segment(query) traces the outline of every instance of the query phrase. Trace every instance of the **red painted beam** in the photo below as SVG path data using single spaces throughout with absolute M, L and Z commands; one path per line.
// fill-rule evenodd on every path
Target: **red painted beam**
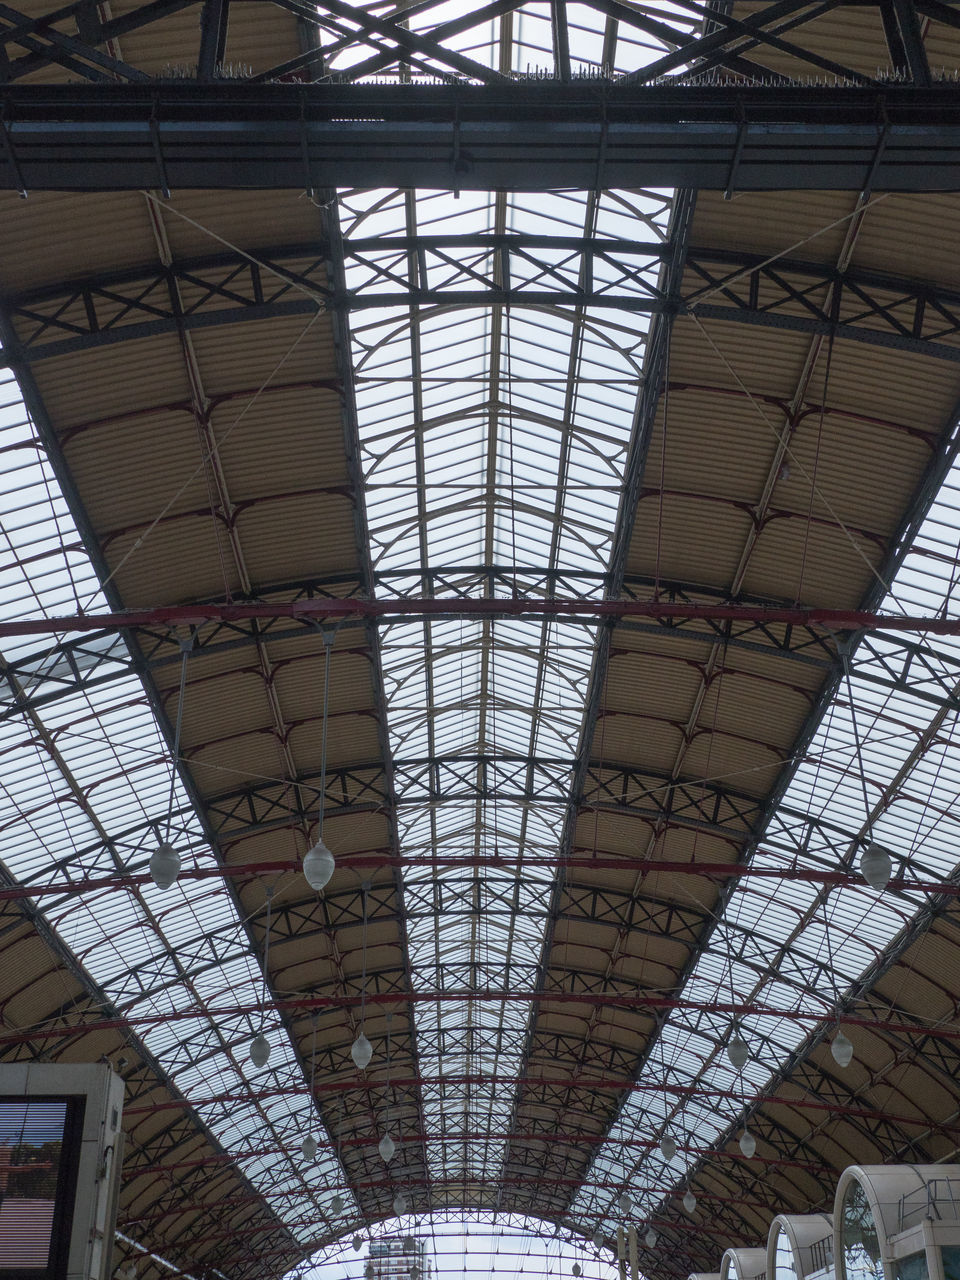
M 288 1191 L 266 1191 L 261 1194 L 252 1194 L 224 1197 L 209 1202 L 197 1201 L 170 1204 L 166 1209 L 154 1213 L 142 1214 L 120 1225 L 121 1229 L 128 1230 L 135 1226 L 140 1227 L 186 1213 L 203 1213 L 221 1209 L 225 1212 L 249 1204 L 262 1204 L 265 1199 L 271 1207 L 286 1200 L 302 1197 L 304 1193 L 302 1186 Z M 366 1189 L 374 1186 L 393 1195 L 407 1185 L 416 1185 L 440 1189 L 464 1185 L 464 1180 L 449 1179 L 443 1182 L 421 1180 L 411 1183 L 404 1177 L 398 1177 L 395 1182 L 384 1184 L 363 1183 L 356 1186 Z M 764 1210 L 767 1206 L 749 1199 L 698 1192 L 698 1199 L 723 1203 L 734 1203 L 741 1206 Z M 590 1185 L 612 1192 L 622 1190 L 623 1182 Z M 660 1220 L 670 1223 L 670 1220 L 644 1217 L 647 1224 Z M 324 1188 L 320 1194 L 333 1194 L 334 1188 Z M 500 1185 L 498 1178 L 491 1186 Z M 505 1256 L 505 1251 L 501 1251 L 499 1256 Z
M 814 1026 L 829 1016 L 830 1022 L 915 1038 L 932 1038 L 960 1043 L 960 1026 L 926 1025 L 846 1014 L 821 1014 L 750 1003 L 692 1001 L 649 994 L 638 995 L 480 989 L 443 992 L 390 992 L 369 994 L 366 999 L 367 1012 L 376 1007 L 425 1003 L 512 1002 L 618 1008 L 649 1011 L 677 1010 L 726 1014 L 736 1020 L 751 1016 L 765 1016 Z M 358 1008 L 359 997 L 326 995 L 229 1006 L 187 1008 L 164 1014 L 132 1014 L 123 1018 L 104 1018 L 57 1028 L 43 1027 L 0 1033 L 0 1045 L 66 1039 L 101 1030 L 122 1030 L 131 1026 L 147 1028 L 202 1016 L 212 1019 L 261 1014 L 264 1010 L 295 1013 L 323 1009 Z
M 865 887 L 866 882 L 860 873 L 843 870 L 832 871 L 794 865 L 763 867 L 745 864 L 581 855 L 557 859 L 527 854 L 509 859 L 501 855 L 415 856 L 372 852 L 336 855 L 338 869 L 375 869 L 389 867 L 430 867 L 437 870 L 463 868 L 503 869 L 513 872 L 523 868 L 573 872 L 609 870 L 649 874 L 689 875 L 718 880 L 737 878 L 807 882 L 838 887 Z M 151 884 L 151 876 L 144 874 L 117 874 L 39 885 L 22 885 L 0 888 L 0 902 L 55 896 L 63 897 L 123 888 L 132 889 Z M 184 868 L 178 876 L 181 881 L 229 878 L 242 879 L 300 871 L 302 865 L 297 859 Z M 907 876 L 891 878 L 888 890 L 960 897 L 960 883 L 922 880 Z M 681 910 L 686 906 L 679 900 L 674 905 Z
M 836 631 L 894 631 L 960 635 L 960 619 L 935 616 L 898 616 L 859 610 L 649 601 L 506 597 L 500 598 L 406 598 L 350 599 L 311 599 L 272 603 L 177 605 L 119 611 L 0 621 L 0 637 L 159 627 L 196 626 L 214 622 L 288 618 L 319 621 L 358 618 L 454 616 L 467 618 L 514 617 L 644 618 L 665 621 L 695 620 L 740 622 L 761 625 L 787 625 Z
M 469 1086 L 537 1089 L 546 1087 L 594 1092 L 631 1092 L 735 1102 L 738 1106 L 781 1105 L 800 1110 L 811 1110 L 839 1117 L 883 1121 L 924 1129 L 935 1128 L 938 1132 L 960 1135 L 960 1124 L 936 1123 L 926 1116 L 905 1116 L 883 1110 L 805 1096 L 787 1097 L 772 1093 L 739 1092 L 714 1088 L 628 1079 L 576 1076 L 550 1077 L 520 1077 L 471 1074 L 435 1076 L 396 1076 L 391 1078 L 390 1087 L 395 1090 L 414 1089 L 427 1085 Z M 201 1099 L 168 1098 L 160 1102 L 128 1104 L 124 1108 L 124 1116 L 236 1103 L 249 1101 L 250 1093 L 225 1093 Z M 314 1097 L 351 1092 L 381 1093 L 386 1086 L 383 1080 L 350 1078 L 314 1084 Z M 254 1091 L 260 1101 L 279 1096 L 305 1096 L 311 1092 L 305 1083 L 300 1086 L 266 1088 Z M 374 1143 L 376 1138 L 357 1141 Z M 356 1140 L 343 1139 L 345 1145 Z

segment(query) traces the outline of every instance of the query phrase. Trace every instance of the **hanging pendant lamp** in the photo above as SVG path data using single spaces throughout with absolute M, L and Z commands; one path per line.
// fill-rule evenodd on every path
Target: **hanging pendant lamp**
M 370 1064 L 373 1054 L 372 1046 L 364 1032 L 365 999 L 366 991 L 368 894 L 370 885 L 369 880 L 364 880 L 361 885 L 362 903 L 362 937 L 361 941 L 362 959 L 360 1020 L 360 1029 L 350 1049 L 350 1055 L 358 1070 L 365 1070 Z
M 249 1054 L 250 1060 L 256 1068 L 263 1068 L 267 1063 L 271 1054 L 271 1045 L 262 1031 L 254 1037 L 250 1045 Z
M 312 1026 L 309 1091 L 309 1106 L 312 1110 L 315 1103 L 315 1079 L 316 1057 L 316 1043 L 318 1015 L 315 1011 L 311 1016 Z M 313 1134 L 308 1131 L 301 1144 L 301 1153 L 306 1160 L 311 1161 L 315 1159 L 318 1151 L 318 1143 Z
M 385 1134 L 381 1139 L 378 1145 L 378 1150 L 381 1158 L 387 1165 L 392 1159 L 396 1150 L 395 1142 L 389 1134 Z
M 866 847 L 861 855 L 859 862 L 859 869 L 869 886 L 875 890 L 882 891 L 887 887 L 892 874 L 892 862 L 888 853 L 874 841 Z
M 575 1262 L 572 1266 L 571 1270 L 574 1277 L 579 1278 L 582 1274 L 582 1269 L 579 1263 Z
M 330 663 L 334 632 L 324 629 L 323 640 L 325 647 L 322 708 L 320 788 L 318 811 L 317 840 L 303 858 L 303 874 L 310 887 L 318 892 L 324 890 L 331 879 L 336 867 L 334 856 L 322 839 L 325 802 L 327 756 L 329 693 Z
M 170 841 L 179 756 L 187 665 L 190 648 L 189 642 L 181 641 L 181 669 L 171 766 L 166 838 L 161 842 L 150 858 L 148 866 L 150 876 L 158 889 L 166 890 L 176 882 L 181 869 L 181 859 Z
M 645 1234 L 644 1240 L 647 1247 L 652 1249 L 656 1245 L 657 1239 L 657 1235 L 653 1228 L 649 1228 Z
M 317 843 L 308 851 L 303 860 L 303 872 L 306 879 L 311 888 L 318 892 L 323 890 L 331 879 L 335 869 L 335 860 L 332 853 L 322 840 L 318 839 Z
M 352 1241 L 352 1247 L 355 1252 L 359 1252 L 364 1244 L 361 1236 L 355 1235 Z
M 604 1248 L 605 1242 L 604 1235 L 599 1231 L 593 1235 L 593 1244 L 598 1250 Z
M 660 1154 L 664 1160 L 669 1161 L 673 1159 L 677 1152 L 676 1142 L 671 1135 L 665 1134 L 662 1138 L 659 1146 Z
M 756 1141 L 753 1135 L 748 1129 L 744 1129 L 739 1141 L 739 1147 L 742 1154 L 748 1159 L 752 1158 L 756 1151 Z
M 338 1215 L 343 1212 L 344 1204 L 342 1198 L 339 1194 L 335 1194 L 330 1203 L 331 1214 Z
M 405 1197 L 402 1192 L 396 1195 L 393 1201 L 393 1211 L 396 1216 L 401 1216 L 407 1212 L 407 1202 Z
M 374 1270 L 372 1263 L 367 1263 L 364 1269 L 364 1274 L 365 1280 L 373 1280 Z
M 619 1197 L 618 1202 L 619 1208 L 624 1214 L 629 1215 L 633 1206 L 633 1202 L 631 1196 L 625 1190 Z
M 268 1001 L 269 958 L 273 886 L 269 885 L 266 890 L 266 899 L 267 911 L 265 931 L 264 950 L 262 998 L 262 1007 L 265 1013 Z M 261 1030 L 250 1044 L 249 1056 L 255 1068 L 261 1068 L 267 1064 L 271 1053 L 271 1046 L 265 1035 L 261 1025 Z
M 830 1046 L 831 1054 L 837 1065 L 842 1068 L 848 1067 L 852 1060 L 854 1052 L 853 1044 L 842 1031 L 838 1030 L 833 1039 Z
M 750 1054 L 749 1047 L 745 1040 L 740 1036 L 739 1031 L 735 1031 L 726 1045 L 726 1054 L 731 1065 L 736 1071 L 741 1071 L 749 1060 Z
M 864 827 L 864 847 L 859 859 L 859 870 L 869 886 L 878 891 L 886 888 L 892 873 L 892 864 L 889 854 L 873 840 L 873 812 L 867 787 L 867 777 L 864 765 L 862 744 L 858 727 L 855 701 L 853 693 L 850 669 L 850 650 L 848 642 L 841 650 L 856 757 L 863 797 L 865 814 Z
M 696 1207 L 697 1199 L 694 1193 L 688 1189 L 683 1198 L 682 1203 L 685 1210 L 688 1214 L 692 1214 Z
M 181 860 L 173 846 L 167 841 L 163 841 L 151 856 L 149 863 L 149 872 L 154 883 L 160 890 L 165 890 L 175 883 L 181 869 Z
M 362 1030 L 356 1038 L 351 1047 L 350 1054 L 353 1061 L 358 1070 L 365 1070 L 371 1062 L 373 1054 L 373 1047 Z

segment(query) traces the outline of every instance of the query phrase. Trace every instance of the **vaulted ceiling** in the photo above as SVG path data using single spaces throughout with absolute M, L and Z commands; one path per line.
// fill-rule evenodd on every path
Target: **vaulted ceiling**
M 958 1148 L 956 1004 L 957 726 L 960 647 L 953 636 L 824 620 L 817 610 L 953 617 L 957 572 L 960 200 L 954 195 L 787 191 L 623 189 L 501 192 L 339 188 L 165 190 L 161 147 L 156 189 L 0 196 L 0 335 L 4 351 L 2 578 L 3 639 L 0 1033 L 2 1059 L 110 1060 L 126 1079 L 128 1148 L 119 1229 L 147 1275 L 165 1258 L 192 1275 L 279 1276 L 330 1241 L 395 1213 L 529 1215 L 609 1247 L 624 1209 L 659 1235 L 641 1263 L 650 1275 L 712 1270 L 727 1243 L 758 1244 L 775 1212 L 829 1207 L 838 1171 L 851 1162 L 946 1159 Z M 517 80 L 529 73 L 768 83 L 927 81 L 960 63 L 958 17 L 942 3 L 534 3 L 370 5 L 222 0 L 67 5 L 54 13 L 32 0 L 2 14 L 8 83 L 250 81 Z M 321 816 L 337 870 L 319 894 L 300 872 Z M 891 851 L 895 883 L 879 894 L 856 871 L 871 841 Z M 151 883 L 148 859 L 168 839 L 184 863 L 174 888 Z M 838 1027 L 854 1042 L 854 1062 L 841 1070 L 829 1048 Z M 135 626 L 79 624 L 106 611 L 139 611 Z M 736 1031 L 751 1049 L 741 1072 L 724 1051 Z M 366 1071 L 349 1054 L 361 1030 L 374 1046 Z M 247 1055 L 261 1029 L 272 1047 L 262 1070 Z M 36 620 L 68 615 L 78 622 L 41 635 Z M 389 1131 L 398 1149 L 386 1166 L 377 1143 Z M 737 1144 L 746 1125 L 758 1141 L 749 1160 Z

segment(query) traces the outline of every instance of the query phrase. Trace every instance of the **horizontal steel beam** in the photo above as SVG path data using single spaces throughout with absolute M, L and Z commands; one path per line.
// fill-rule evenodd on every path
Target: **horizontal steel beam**
M 960 86 L 951 82 L 922 87 L 893 84 L 841 88 L 785 86 L 664 86 L 584 80 L 565 83 L 532 80 L 483 84 L 298 84 L 206 83 L 8 85 L 3 92 L 0 185 L 13 190 L 110 190 L 196 188 L 428 187 L 434 189 L 529 190 L 680 186 L 716 189 L 956 190 L 960 163 Z
M 446 991 L 399 991 L 374 993 L 367 998 L 366 1007 L 389 1008 L 395 1005 L 462 1003 L 520 1003 L 619 1008 L 648 1011 L 672 1010 L 722 1015 L 738 1022 L 749 1017 L 769 1017 L 817 1027 L 824 1021 L 819 1012 L 776 1007 L 750 1001 L 701 1001 L 661 996 L 653 992 L 631 995 L 617 991 L 609 994 L 562 991 L 468 988 Z M 0 1032 L 0 1046 L 68 1039 L 101 1030 L 159 1026 L 197 1018 L 199 1012 L 212 1020 L 259 1015 L 266 1009 L 282 1013 L 308 1014 L 316 1010 L 357 1008 L 357 995 L 313 995 L 240 1005 L 203 1008 L 188 1008 L 161 1014 L 131 1012 L 126 1019 L 100 1018 L 67 1026 L 46 1026 L 29 1030 Z M 911 1023 L 841 1012 L 830 1017 L 831 1024 L 855 1027 L 912 1040 L 939 1040 L 960 1043 L 960 1028 L 952 1025 Z
M 960 362 L 960 290 L 853 268 L 842 273 L 816 262 L 766 258 L 741 251 L 691 247 L 685 255 L 686 294 L 664 290 L 657 280 L 657 268 L 675 249 L 671 244 L 591 236 L 516 235 L 345 237 L 340 250 L 350 288 L 332 288 L 325 269 L 329 246 L 319 242 L 258 247 L 256 259 L 231 251 L 81 278 L 6 298 L 3 305 L 17 333 L 17 343 L 8 347 L 5 360 L 14 366 L 167 333 L 334 310 L 439 306 L 583 307 L 649 314 L 695 314 L 704 318 L 834 336 Z
M 7 298 L 3 304 L 18 334 L 18 351 L 6 353 L 8 360 L 49 358 L 174 331 L 307 314 L 317 311 L 442 305 L 584 305 L 650 313 L 665 310 L 672 305 L 657 286 L 657 268 L 671 251 L 671 245 L 611 238 L 513 234 L 503 235 L 344 238 L 339 249 L 351 287 L 333 288 L 328 279 L 326 262 L 332 247 L 319 241 L 258 247 L 255 259 L 237 252 L 225 252 L 103 274 Z M 184 305 L 182 291 L 189 291 L 189 305 Z
M 400 1073 L 391 1077 L 391 1087 L 397 1091 L 429 1085 L 441 1085 L 454 1089 L 519 1087 L 554 1092 L 608 1092 L 664 1095 L 677 1098 L 696 1098 L 703 1102 L 734 1103 L 738 1106 L 780 1105 L 791 1109 L 888 1122 L 912 1128 L 926 1129 L 932 1123 L 929 1117 L 919 1113 L 911 1116 L 808 1093 L 795 1097 L 768 1091 L 756 1094 L 749 1090 L 734 1091 L 679 1083 L 670 1078 L 642 1081 L 619 1077 L 578 1076 L 518 1077 L 478 1073 L 461 1075 L 425 1076 L 407 1076 Z M 201 1099 L 170 1099 L 124 1106 L 124 1115 L 145 1114 L 221 1104 L 231 1105 L 243 1099 L 244 1095 L 228 1093 Z M 383 1089 L 382 1079 L 328 1079 L 313 1087 L 316 1096 L 362 1092 L 379 1096 Z M 276 1097 L 303 1097 L 311 1091 L 304 1085 L 292 1087 L 279 1086 L 263 1089 L 257 1095 L 261 1103 Z M 938 1132 L 960 1135 L 960 1123 L 948 1121 L 936 1126 Z M 657 1142 L 650 1138 L 630 1139 L 633 1145 L 655 1146 Z M 344 1147 L 365 1140 L 343 1138 Z M 691 1151 L 680 1143 L 678 1149 Z M 607 1138 L 616 1144 L 620 1139 Z
M 512 873 L 521 868 L 569 872 L 626 871 L 647 875 L 659 873 L 691 876 L 720 881 L 733 878 L 804 882 L 837 887 L 863 887 L 865 882 L 861 874 L 843 870 L 832 871 L 800 866 L 767 867 L 741 863 L 681 862 L 673 860 L 578 856 L 548 859 L 524 852 L 511 859 L 500 854 L 468 856 L 363 854 L 346 854 L 337 856 L 337 868 L 356 870 L 390 867 L 429 867 L 435 870 L 482 868 L 487 872 L 502 870 Z M 44 885 L 0 887 L 0 902 L 45 897 L 64 898 L 122 888 L 134 889 L 152 883 L 150 874 L 117 874 Z M 301 870 L 299 862 L 288 860 L 185 868 L 179 874 L 178 881 L 231 878 L 240 880 Z M 917 892 L 960 896 L 960 883 L 926 880 L 911 876 L 896 876 L 889 881 L 889 892 Z
M 712 603 L 684 603 L 665 600 L 607 600 L 509 597 L 440 599 L 407 597 L 390 599 L 312 599 L 273 603 L 173 605 L 96 614 L 90 613 L 0 621 L 0 637 L 178 626 L 196 627 L 210 622 L 289 618 L 320 622 L 356 618 L 386 619 L 405 617 L 514 618 L 564 617 L 589 621 L 624 618 L 720 621 L 823 628 L 828 631 L 884 631 L 960 635 L 960 617 L 897 615 L 860 610 Z

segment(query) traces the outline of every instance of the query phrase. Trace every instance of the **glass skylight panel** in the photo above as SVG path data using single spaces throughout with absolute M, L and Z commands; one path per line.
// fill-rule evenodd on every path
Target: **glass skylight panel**
M 452 576 L 458 593 L 542 592 L 550 583 L 546 570 L 578 570 L 577 590 L 596 597 L 604 588 L 649 318 L 633 312 L 457 306 L 456 291 L 479 286 L 470 272 L 441 261 L 426 247 L 417 268 L 416 286 L 451 289 L 450 305 L 362 312 L 353 327 L 353 363 L 374 567 L 386 594 L 406 575 L 443 595 Z M 533 979 L 540 957 L 552 872 L 525 862 L 531 852 L 555 853 L 561 839 L 596 638 L 595 625 L 504 619 L 491 623 L 399 620 L 381 628 L 381 653 L 394 760 L 456 760 L 443 800 L 424 791 L 430 776 L 399 768 L 400 844 L 405 855 L 424 862 L 406 868 L 409 949 L 416 988 L 439 993 L 477 985 L 521 989 Z M 396 288 L 412 267 L 405 253 L 352 251 L 373 236 L 517 235 L 639 236 L 656 245 L 664 236 L 670 197 L 657 193 L 594 198 L 578 193 L 502 197 L 420 192 L 415 201 L 398 194 L 350 191 L 342 196 L 341 222 L 347 250 L 347 289 Z M 451 1076 L 514 1078 L 520 1070 L 530 1011 L 493 998 L 417 1004 L 418 1057 L 425 1077 L 451 1077 L 446 1090 L 424 1092 L 428 1164 L 434 1178 L 494 1181 L 501 1168 L 512 1096 L 500 1086 L 457 1086 Z M 579 280 L 580 257 L 560 248 L 517 259 L 510 285 L 569 295 Z M 461 249 L 457 260 L 475 272 L 492 271 L 493 255 Z M 485 775 L 500 760 L 540 757 L 551 766 L 517 764 L 497 777 Z M 479 859 L 478 867 L 433 867 L 435 856 Z M 661 267 L 657 250 L 639 262 L 653 286 Z M 496 580 L 470 569 L 484 564 L 504 569 Z M 433 911 L 417 909 L 431 880 Z M 377 283 L 377 268 L 389 268 L 390 286 Z M 484 865 L 496 854 L 507 866 Z M 595 390 L 583 395 L 579 377 Z
M 832 1006 L 888 948 L 926 899 L 921 892 L 824 887 L 786 879 L 776 884 L 776 904 L 796 917 L 779 932 L 784 954 L 777 957 L 770 882 L 739 880 L 709 949 L 702 954 L 681 994 L 682 999 L 760 1004 L 785 1011 L 802 1010 L 808 1019 L 753 1014 L 741 1020 L 742 1032 L 754 1054 L 743 1073 L 743 1098 L 769 1087 L 774 1072 Z M 957 638 L 890 634 L 871 638 L 852 658 L 851 689 L 871 815 L 869 832 L 894 858 L 894 873 L 934 880 L 955 878 L 958 873 L 960 770 L 956 755 L 957 713 L 951 710 L 931 739 L 925 735 L 940 710 L 938 704 L 957 684 Z M 753 858 L 754 866 L 856 867 L 857 842 L 868 830 L 848 689 L 843 681 Z M 721 1098 L 708 1103 L 636 1091 L 627 1097 L 606 1147 L 598 1154 L 589 1180 L 573 1202 L 572 1216 L 611 1223 L 617 1192 L 600 1188 L 608 1177 L 633 1190 L 640 1214 L 651 1214 L 706 1150 L 740 1118 L 741 1107 Z M 954 465 L 881 607 L 890 613 L 905 608 L 932 613 L 952 608 L 957 587 L 952 548 L 949 557 L 933 558 L 925 554 L 933 539 L 960 528 L 960 465 Z M 715 1088 L 741 1093 L 741 1083 L 722 1050 L 733 1025 L 729 1015 L 715 1017 L 709 1041 L 693 1031 L 689 1010 L 672 1012 L 651 1052 L 647 1070 L 668 1080 L 685 1080 L 708 1099 Z M 622 1144 L 633 1133 L 655 1141 L 665 1124 L 680 1144 L 694 1147 L 693 1156 L 681 1152 L 666 1170 L 656 1150 L 638 1157 Z M 754 934 L 762 948 L 756 967 L 746 968 L 730 958 L 737 941 L 724 926 Z M 911 665 L 909 689 L 888 687 L 908 645 L 927 649 L 922 662 Z M 832 974 L 832 990 L 816 985 L 821 974 Z M 819 823 L 808 844 L 804 842 L 809 818 Z M 726 960 L 718 971 L 717 946 Z
M 184 880 L 164 894 L 152 885 L 39 899 L 41 908 L 61 938 L 134 1027 L 181 1093 L 197 1101 L 195 1111 L 228 1150 L 278 1147 L 314 1124 L 307 1099 L 272 1098 L 268 1113 L 258 1102 L 246 1050 L 261 1021 L 259 1015 L 206 1015 L 204 1004 L 256 1007 L 261 997 L 261 974 L 229 896 L 216 880 Z M 6 761 L 0 793 L 0 861 L 26 886 L 59 885 L 122 871 L 145 872 L 149 856 L 166 832 L 171 800 L 169 756 L 143 689 L 115 640 L 99 640 L 100 652 L 118 659 L 109 665 L 110 680 L 60 695 L 27 717 L 8 702 L 0 721 L 0 757 Z M 16 459 L 0 476 L 0 511 L 4 540 L 0 616 L 33 617 L 107 607 L 44 452 L 8 377 L 2 383 L 5 404 L 0 413 L 0 444 L 5 460 Z M 28 637 L 5 645 L 7 661 L 31 654 L 20 683 L 27 694 L 43 694 L 45 684 L 70 679 L 57 656 L 57 642 Z M 179 782 L 174 786 L 172 837 L 187 866 L 215 865 L 198 821 Z M 300 1077 L 300 1067 L 278 1016 L 267 1013 L 263 1021 L 273 1034 L 269 1075 L 278 1080 Z M 341 1184 L 336 1158 L 325 1150 L 308 1172 L 284 1154 L 277 1159 L 304 1191 L 307 1179 L 327 1188 Z M 198 940 L 210 934 L 223 944 L 219 957 L 206 954 Z M 202 1100 L 221 1090 L 236 1097 L 228 1109 Z M 300 1231 L 304 1239 L 316 1234 L 299 1207 Z M 271 1183 L 254 1172 L 253 1183 L 267 1193 Z M 219 968 L 219 960 L 229 957 L 229 975 Z M 87 670 L 96 651 L 88 649 Z

